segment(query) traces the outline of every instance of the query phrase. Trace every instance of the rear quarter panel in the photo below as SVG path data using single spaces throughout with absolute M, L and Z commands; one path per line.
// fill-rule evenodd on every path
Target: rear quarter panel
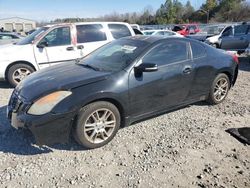
M 213 67 L 214 65 L 216 71 L 214 76 L 218 75 L 220 73 L 226 73 L 229 77 L 231 82 L 233 83 L 234 78 L 236 75 L 236 73 L 238 65 L 234 60 L 232 55 L 231 55 L 227 52 L 223 50 L 218 49 L 208 46 L 209 55 L 211 59 L 214 59 L 213 63 Z

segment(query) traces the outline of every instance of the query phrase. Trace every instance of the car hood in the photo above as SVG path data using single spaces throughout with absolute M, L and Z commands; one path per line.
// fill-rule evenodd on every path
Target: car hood
M 12 58 L 14 53 L 16 57 L 17 54 L 25 54 L 28 47 L 28 50 L 31 46 L 30 44 L 26 45 L 22 45 L 8 44 L 2 44 L 4 45 L 0 45 L 0 55 L 1 53 L 0 59 L 3 60 L 10 60 L 11 56 Z
M 108 78 L 111 73 L 107 72 L 97 71 L 87 68 L 75 63 L 75 60 L 70 62 L 63 62 L 62 64 L 51 67 L 46 68 L 39 71 L 30 75 L 17 86 L 15 90 L 19 95 L 28 101 L 32 101 L 35 100 L 52 92 L 60 90 L 69 90 L 73 88 L 101 81 Z

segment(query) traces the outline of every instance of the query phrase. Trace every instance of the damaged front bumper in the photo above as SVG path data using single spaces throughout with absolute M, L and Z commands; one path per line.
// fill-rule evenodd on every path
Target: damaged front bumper
M 30 130 L 34 136 L 36 141 L 36 145 L 49 145 L 57 143 L 65 143 L 69 141 L 70 134 L 73 121 L 75 114 L 74 112 L 62 113 L 64 114 L 46 113 L 48 114 L 38 116 L 34 115 L 30 115 L 26 113 L 27 107 L 28 105 L 23 102 L 19 102 L 19 100 L 12 96 L 14 99 L 11 99 L 7 109 L 7 116 L 11 123 L 12 127 L 17 128 L 15 129 L 22 128 L 26 128 Z

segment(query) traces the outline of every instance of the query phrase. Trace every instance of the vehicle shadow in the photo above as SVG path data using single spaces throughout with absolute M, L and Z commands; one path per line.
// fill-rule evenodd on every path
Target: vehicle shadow
M 9 82 L 0 81 L 0 88 L 12 89 L 13 87 L 9 84 L 7 83 Z
M 250 57 L 239 57 L 239 63 L 240 61 L 239 65 L 239 69 L 243 71 L 250 71 L 250 58 L 249 60 Z
M 17 130 L 11 127 L 10 123 L 7 118 L 6 115 L 7 106 L 2 106 L 4 107 L 0 107 L 0 152 L 6 153 L 10 153 L 18 155 L 31 155 L 44 154 L 48 153 L 53 152 L 53 149 L 62 150 L 76 151 L 81 150 L 81 151 L 85 150 L 72 139 L 72 137 L 68 144 L 57 144 L 50 146 L 40 146 L 40 147 L 35 144 L 35 140 L 32 134 L 29 130 L 25 129 L 19 129 Z

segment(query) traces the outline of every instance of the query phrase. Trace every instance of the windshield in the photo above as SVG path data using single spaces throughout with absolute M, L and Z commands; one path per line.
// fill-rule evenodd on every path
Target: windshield
M 38 29 L 31 34 L 26 37 L 17 43 L 17 45 L 22 45 L 31 44 L 37 36 L 44 32 L 44 31 L 48 30 L 48 27 L 42 27 Z
M 122 70 L 132 63 L 143 51 L 149 44 L 148 42 L 139 40 L 129 39 L 121 39 L 112 42 L 100 48 L 87 56 L 83 59 L 81 60 L 80 64 L 87 67 L 91 67 L 96 70 L 114 72 L 120 71 Z
M 178 32 L 176 31 L 180 31 L 184 29 L 185 29 L 185 27 L 180 25 L 181 26 L 173 26 L 175 27 L 171 30 Z
M 220 26 L 208 26 L 203 28 L 202 27 L 201 32 L 204 32 L 210 35 L 216 35 L 220 33 L 223 28 L 222 26 L 218 27 Z

